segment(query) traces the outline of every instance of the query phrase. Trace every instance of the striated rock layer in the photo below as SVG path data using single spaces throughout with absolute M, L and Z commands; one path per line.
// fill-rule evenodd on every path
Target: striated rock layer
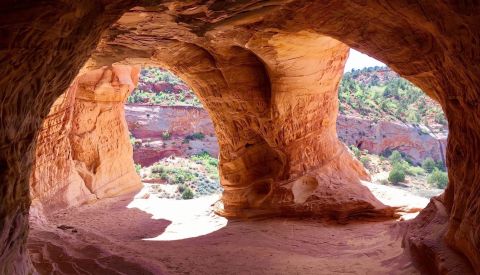
M 129 140 L 128 131 L 124 113 L 124 102 L 138 82 L 139 67 L 121 66 L 113 66 L 92 71 L 77 78 L 69 89 L 56 101 L 44 123 L 37 141 L 36 158 L 31 178 L 31 195 L 33 200 L 38 200 L 46 210 L 74 206 L 91 200 L 128 193 L 141 187 L 140 179 L 135 171 L 132 157 L 132 147 Z
M 229 217 L 244 217 L 260 215 L 319 215 L 343 220 L 358 216 L 375 216 L 390 217 L 394 215 L 394 209 L 384 206 L 360 183 L 360 179 L 369 179 L 368 175 L 358 161 L 352 158 L 336 134 L 336 118 L 338 111 L 337 89 L 349 48 L 337 40 L 309 31 L 261 31 L 249 34 L 244 28 L 211 30 L 208 36 L 195 38 L 191 30 L 176 22 L 167 14 L 139 9 L 135 9 L 122 17 L 113 28 L 106 33 L 84 70 L 114 63 L 151 65 L 160 64 L 176 73 L 193 88 L 213 121 L 220 151 L 220 176 L 224 191 L 221 202 L 217 206 L 217 212 Z M 177 29 L 174 40 L 170 29 Z
M 340 1 L 310 1 L 302 0 L 280 1 L 186 1 L 168 2 L 123 0 L 101 1 L 6 1 L 1 2 L 2 17 L 0 27 L 0 59 L 4 64 L 0 69 L 0 182 L 0 274 L 28 273 L 32 271 L 25 248 L 28 230 L 29 184 L 36 142 L 43 121 L 55 100 L 66 90 L 100 39 L 104 35 L 85 71 L 120 62 L 131 64 L 164 64 L 182 77 L 198 94 L 213 120 L 220 147 L 221 178 L 225 189 L 223 214 L 232 216 L 289 213 L 315 213 L 343 219 L 358 215 L 390 214 L 371 194 L 357 183 L 365 174 L 361 166 L 349 156 L 336 138 L 335 123 L 338 102 L 335 93 L 349 46 L 375 57 L 417 85 L 442 105 L 448 119 L 449 129 L 447 160 L 450 181 L 442 201 L 447 221 L 444 237 L 434 240 L 456 250 L 466 257 L 476 272 L 480 272 L 480 112 L 478 108 L 480 84 L 480 3 L 473 1 Z M 430 246 L 419 246 L 422 254 L 435 253 Z M 131 10 L 112 26 L 124 12 L 137 5 L 151 5 Z M 79 159 L 87 161 L 91 157 L 80 154 Z M 101 186 L 92 186 L 108 194 Z
M 213 124 L 208 114 L 203 108 L 180 106 L 158 106 L 135 104 L 129 104 L 125 106 L 125 117 L 130 131 L 135 138 L 135 147 L 133 156 L 134 162 L 144 166 L 149 166 L 162 159 L 173 155 L 183 157 L 201 153 L 205 151 L 212 156 L 218 156 L 219 152 L 218 143 Z M 186 140 L 188 136 L 196 133 L 203 133 L 204 139 L 196 139 Z M 166 141 L 163 137 L 164 133 L 171 135 Z
M 386 121 L 375 121 L 358 117 L 352 116 L 339 115 L 337 122 L 337 131 L 340 139 L 348 145 L 354 145 L 363 150 L 367 150 L 371 153 L 377 154 L 381 154 L 388 150 L 389 151 L 397 150 L 402 153 L 415 163 L 420 164 L 429 156 L 436 161 L 441 161 L 445 163 L 445 157 L 447 138 L 432 133 L 428 133 L 418 125 L 407 124 L 403 123 Z
M 354 145 L 363 150 L 367 150 L 371 153 L 381 154 L 387 151 L 397 150 L 413 161 L 419 164 L 429 156 L 437 161 L 445 161 L 446 137 L 424 132 L 425 130 L 416 125 L 386 121 L 374 121 L 354 116 L 338 115 L 336 124 L 338 138 L 347 145 Z M 208 114 L 203 108 L 176 106 L 169 106 L 138 104 L 127 104 L 125 108 L 126 120 L 132 134 L 143 142 L 148 143 L 152 140 L 161 140 L 162 133 L 167 132 L 183 138 L 197 132 L 203 133 L 206 137 L 204 141 L 190 141 L 187 146 L 176 144 L 181 156 L 192 152 L 186 152 L 188 147 L 193 147 L 192 153 L 198 153 L 203 149 L 213 156 L 218 155 L 218 142 L 214 134 L 214 126 Z M 159 151 L 157 146 L 152 146 L 137 147 L 134 153 L 134 161 L 143 165 L 151 165 L 143 162 L 145 155 L 158 153 L 157 160 L 159 156 L 164 156 L 163 151 L 173 150 L 168 147 Z

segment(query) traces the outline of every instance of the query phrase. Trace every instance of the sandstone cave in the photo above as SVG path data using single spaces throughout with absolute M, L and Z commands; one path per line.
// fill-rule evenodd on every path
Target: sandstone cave
M 480 112 L 477 105 L 480 82 L 480 3 L 430 0 L 421 2 L 401 1 L 142 1 L 6 1 L 2 2 L 1 46 L 2 76 L 0 95 L 0 171 L 2 186 L 0 193 L 0 274 L 29 274 L 55 267 L 51 272 L 87 274 L 156 274 L 192 271 L 193 259 L 201 257 L 206 263 L 194 272 L 217 274 L 228 272 L 225 266 L 236 267 L 229 272 L 331 274 L 335 272 L 465 274 L 480 273 L 480 187 L 479 176 Z M 152 252 L 148 257 L 121 251 L 122 243 L 133 241 L 121 234 L 142 226 L 152 229 L 165 226 L 165 221 L 152 219 L 149 214 L 138 212 L 145 224 L 135 224 L 126 216 L 118 217 L 119 227 L 111 229 L 121 242 L 115 250 L 67 225 L 53 228 L 42 216 L 53 211 L 65 216 L 81 206 L 86 207 L 84 223 L 101 226 L 102 217 L 88 216 L 88 208 L 139 190 L 140 180 L 135 170 L 124 111 L 125 99 L 137 85 L 141 66 L 159 66 L 174 72 L 191 87 L 212 119 L 219 146 L 219 177 L 223 189 L 222 198 L 211 207 L 220 216 L 229 220 L 227 226 L 209 235 L 172 242 L 139 242 L 139 249 Z M 404 209 L 382 203 L 360 181 L 369 179 L 369 174 L 337 137 L 338 88 L 350 47 L 374 57 L 417 86 L 441 106 L 448 121 L 449 134 L 446 149 L 448 185 L 444 193 L 433 198 L 417 217 L 408 221 L 396 221 Z M 344 251 L 353 249 L 328 242 L 324 239 L 344 241 L 366 238 L 369 248 L 394 247 L 395 253 L 375 262 L 362 247 L 347 260 L 342 257 Z M 255 247 L 256 254 L 237 252 L 228 264 L 217 263 L 209 252 L 226 255 L 242 247 L 223 242 L 240 231 L 244 242 Z M 330 252 L 313 259 L 283 259 L 275 258 L 273 251 L 285 249 L 289 241 L 311 253 Z M 172 257 L 182 246 L 201 247 L 188 256 Z M 143 240 L 157 234 L 153 231 L 134 237 Z M 295 244 L 296 237 L 303 232 L 307 241 Z M 43 259 L 54 263 L 45 268 L 37 264 Z M 373 235 L 387 236 L 390 242 L 378 241 Z M 301 222 L 307 218 L 316 220 L 314 225 Z M 126 202 L 120 199 L 115 207 L 126 207 Z M 42 249 L 49 243 L 51 250 Z

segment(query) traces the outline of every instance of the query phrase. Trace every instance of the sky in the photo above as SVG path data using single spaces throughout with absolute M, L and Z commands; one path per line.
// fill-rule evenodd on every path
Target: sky
M 354 68 L 356 69 L 360 69 L 365 67 L 380 66 L 385 66 L 385 64 L 367 55 L 357 51 L 353 49 L 350 49 L 350 54 L 348 59 L 346 63 L 344 71 L 346 72 L 349 71 Z

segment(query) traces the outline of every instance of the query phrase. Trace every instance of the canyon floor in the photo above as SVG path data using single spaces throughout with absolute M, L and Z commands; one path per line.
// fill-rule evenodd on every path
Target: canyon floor
M 214 214 L 210 206 L 218 199 L 217 195 L 188 200 L 175 200 L 161 199 L 154 196 L 144 199 L 142 192 L 101 200 L 94 203 L 58 212 L 45 217 L 36 213 L 31 214 L 31 229 L 28 246 L 33 263 L 40 274 L 330 274 L 334 273 L 365 274 L 414 274 L 418 272 L 401 246 L 403 221 L 362 222 L 356 221 L 342 225 L 315 219 L 294 219 L 282 218 L 251 220 L 227 220 Z M 414 212 L 404 215 L 402 219 L 412 218 L 419 209 L 425 206 L 429 200 L 395 188 L 364 182 L 384 204 L 404 205 L 406 212 Z

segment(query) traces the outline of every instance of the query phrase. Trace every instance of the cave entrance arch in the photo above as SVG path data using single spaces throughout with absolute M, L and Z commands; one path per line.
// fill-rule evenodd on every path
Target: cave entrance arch
M 293 31 L 308 29 L 332 37 L 383 61 L 441 103 L 449 121 L 450 133 L 447 156 L 450 181 L 444 196 L 431 205 L 432 213 L 444 213 L 441 236 L 434 242 L 443 244 L 443 235 L 449 244 L 468 258 L 477 271 L 480 265 L 478 251 L 478 183 L 479 157 L 477 148 L 479 143 L 477 96 L 479 88 L 478 50 L 479 24 L 478 16 L 480 7 L 477 3 L 431 1 L 427 3 L 412 3 L 404 0 L 389 4 L 363 1 L 295 2 L 269 6 L 250 5 L 246 8 L 243 4 L 210 2 L 203 5 L 201 10 L 214 12 L 199 12 L 194 5 L 177 3 L 152 10 L 171 12 L 158 19 L 171 24 L 181 23 L 192 26 L 190 30 L 174 29 L 187 34 L 187 41 L 209 39 L 212 31 L 248 27 L 242 31 L 248 34 L 268 27 L 270 31 L 283 28 Z M 0 45 L 11 57 L 9 65 L 3 68 L 2 101 L 9 106 L 1 109 L 2 177 L 5 186 L 2 190 L 1 203 L 3 253 L 0 259 L 5 274 L 30 271 L 25 245 L 28 228 L 27 214 L 30 205 L 28 179 L 33 162 L 34 143 L 43 118 L 47 116 L 51 104 L 68 86 L 100 38 L 102 32 L 115 22 L 120 15 L 138 3 L 131 1 L 118 1 L 107 4 L 97 3 L 69 3 L 51 11 L 55 16 L 44 16 L 37 4 L 26 6 L 10 2 L 1 3 L 4 10 L 15 10 L 4 18 L 9 23 L 2 25 L 4 43 Z M 141 22 L 134 14 L 153 11 L 149 9 L 137 8 L 129 14 L 131 23 Z M 244 45 L 251 36 L 245 35 L 235 42 Z M 52 30 L 48 27 L 58 23 L 69 28 Z M 19 14 L 24 11 L 31 20 L 25 21 Z M 126 45 L 121 31 L 119 45 Z M 27 30 L 34 30 L 31 35 L 24 35 Z M 52 67 L 65 73 L 55 73 Z M 48 7 L 57 7 L 53 2 Z M 168 40 L 177 39 L 169 35 Z M 77 48 L 77 55 L 72 53 Z
M 361 161 L 370 173 L 373 183 L 392 184 L 401 189 L 405 189 L 415 195 L 429 199 L 440 194 L 447 185 L 448 177 L 446 172 L 445 151 L 448 133 L 448 125 L 442 110 L 438 103 L 426 96 L 424 92 L 413 84 L 403 78 L 379 61 L 350 49 L 350 53 L 339 89 L 339 116 L 337 120 L 337 133 L 340 140 L 350 147 L 356 158 Z

